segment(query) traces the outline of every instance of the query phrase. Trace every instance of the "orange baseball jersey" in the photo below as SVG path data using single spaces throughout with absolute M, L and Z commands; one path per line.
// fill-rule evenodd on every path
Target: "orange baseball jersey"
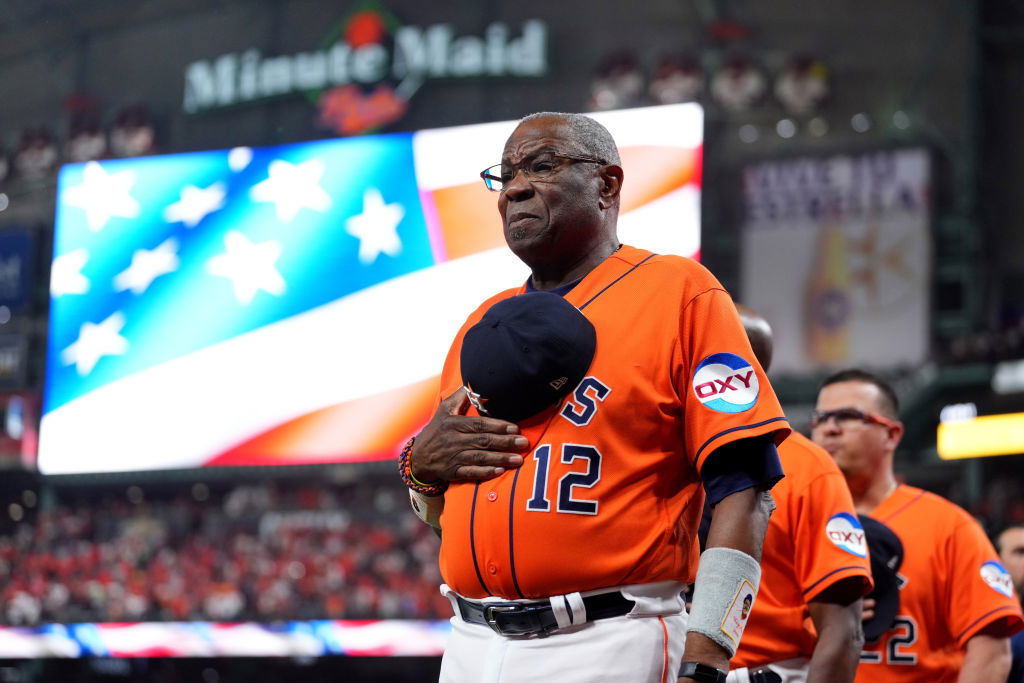
M 793 433 L 779 448 L 780 461 L 786 476 L 771 490 L 777 506 L 770 520 L 763 547 L 761 587 L 739 648 L 731 663 L 735 667 L 755 667 L 795 657 L 811 658 L 816 644 L 817 636 L 806 604 L 838 581 L 853 577 L 862 581 L 864 594 L 869 593 L 873 585 L 866 541 L 843 475 L 827 452 L 799 433 Z
M 976 521 L 965 511 L 941 497 L 914 487 L 902 485 L 869 514 L 889 527 L 902 541 L 904 558 L 898 573 L 900 602 L 895 625 L 875 642 L 867 644 L 862 653 L 856 681 L 860 683 L 883 683 L 908 681 L 955 682 L 963 661 L 963 651 L 969 639 L 987 626 L 1001 622 L 1014 632 L 1024 626 L 1020 607 L 1015 599 L 1009 574 L 999 563 L 993 547 Z
M 443 579 L 454 590 L 467 597 L 538 598 L 591 589 L 666 580 L 693 581 L 698 559 L 697 533 L 704 497 L 699 472 L 709 454 L 724 444 L 747 437 L 772 434 L 779 442 L 790 430 L 768 380 L 754 358 L 730 296 L 704 267 L 690 260 L 623 246 L 585 277 L 566 296 L 596 327 L 596 353 L 587 376 L 559 405 L 519 425 L 530 444 L 522 466 L 489 481 L 452 484 L 445 495 L 440 563 Z M 473 313 L 458 334 L 444 366 L 440 397 L 448 396 L 461 385 L 460 350 L 464 334 L 494 302 L 526 291 L 521 287 L 494 296 Z

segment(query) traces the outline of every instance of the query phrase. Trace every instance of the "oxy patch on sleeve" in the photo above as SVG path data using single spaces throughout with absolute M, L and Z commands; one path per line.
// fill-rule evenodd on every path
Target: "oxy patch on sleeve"
M 759 392 L 759 382 L 756 370 L 751 363 L 738 355 L 726 352 L 720 352 L 708 356 L 698 364 L 692 379 L 692 388 L 697 399 L 706 407 L 718 412 L 731 413 L 744 412 L 756 405 Z
M 999 562 L 990 560 L 983 563 L 980 568 L 980 576 L 987 585 L 999 593 L 1007 597 L 1013 598 L 1013 591 L 1012 580 L 1010 574 Z
M 826 524 L 826 534 L 832 543 L 846 552 L 861 558 L 866 558 L 868 554 L 868 548 L 865 531 L 857 517 L 850 513 L 841 512 L 832 516 Z

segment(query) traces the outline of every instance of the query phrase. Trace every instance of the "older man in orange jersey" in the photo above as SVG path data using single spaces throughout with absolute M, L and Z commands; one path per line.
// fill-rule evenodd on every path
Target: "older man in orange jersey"
M 409 487 L 426 497 L 444 495 L 440 567 L 457 616 L 442 665 L 442 681 L 484 683 L 584 682 L 633 683 L 721 683 L 744 626 L 743 604 L 747 595 L 755 606 L 761 544 L 771 505 L 767 491 L 782 475 L 775 446 L 790 432 L 774 393 L 754 357 L 729 295 L 706 269 L 690 260 L 620 245 L 616 231 L 623 172 L 614 140 L 600 124 L 579 114 L 544 113 L 523 118 L 507 141 L 499 164 L 481 173 L 487 188 L 495 192 L 508 246 L 532 271 L 527 281 L 484 302 L 459 332 L 443 369 L 438 409 L 430 423 L 403 449 L 402 472 Z M 698 556 L 697 530 L 706 491 L 715 508 L 707 548 Z M 687 616 L 679 593 L 688 582 L 696 584 L 693 608 Z M 504 393 L 491 390 L 493 378 L 509 377 Z M 551 365 L 555 369 L 539 383 L 537 375 Z M 535 406 L 531 398 L 551 395 Z

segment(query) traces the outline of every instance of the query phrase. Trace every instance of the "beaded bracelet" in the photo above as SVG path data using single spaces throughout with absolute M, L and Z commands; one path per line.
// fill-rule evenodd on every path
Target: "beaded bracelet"
M 425 484 L 417 480 L 413 475 L 411 469 L 410 454 L 416 437 L 412 437 L 404 446 L 399 457 L 399 470 L 401 478 L 407 487 L 420 494 L 429 497 L 435 497 L 443 494 L 448 487 L 448 482 L 443 480 L 439 481 L 434 484 Z

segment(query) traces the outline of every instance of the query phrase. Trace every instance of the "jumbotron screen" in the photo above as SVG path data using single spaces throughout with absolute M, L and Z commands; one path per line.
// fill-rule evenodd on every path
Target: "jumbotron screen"
M 40 472 L 57 474 L 359 461 L 390 458 L 429 418 L 447 346 L 469 313 L 486 297 L 523 282 L 529 271 L 505 246 L 495 198 L 478 177 L 481 169 L 496 163 L 515 121 L 258 148 L 241 148 L 68 165 L 59 174 L 45 389 L 38 458 Z M 663 253 L 699 257 L 703 110 L 694 103 L 593 114 L 612 131 L 621 151 L 625 173 L 619 228 L 621 241 Z

